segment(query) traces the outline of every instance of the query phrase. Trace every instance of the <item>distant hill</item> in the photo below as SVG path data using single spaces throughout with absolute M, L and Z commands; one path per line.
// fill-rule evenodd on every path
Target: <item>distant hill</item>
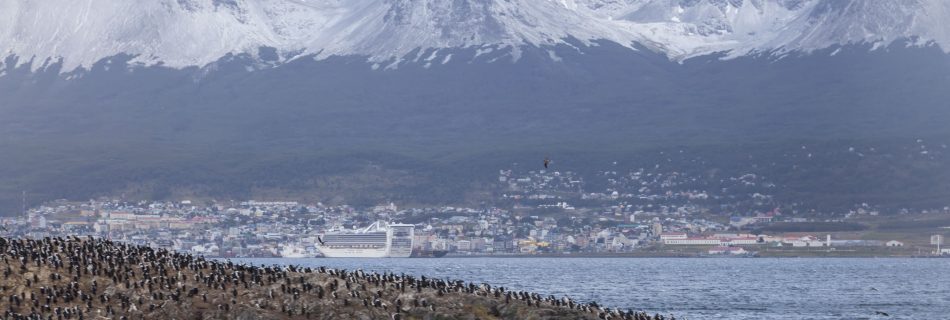
M 471 50 L 457 50 L 457 57 L 472 56 L 476 64 L 465 59 L 429 67 L 408 63 L 391 70 L 375 70 L 361 58 L 306 59 L 250 73 L 244 69 L 254 61 L 239 57 L 224 59 L 210 68 L 125 68 L 121 57 L 97 64 L 92 70 L 71 79 L 54 68 L 39 73 L 15 68 L 0 78 L 0 151 L 1 188 L 6 210 L 18 207 L 20 190 L 28 190 L 33 201 L 58 198 L 84 198 L 121 193 L 149 198 L 191 194 L 224 197 L 248 197 L 262 194 L 330 198 L 371 202 L 390 199 L 435 203 L 466 201 L 466 192 L 478 189 L 478 181 L 492 179 L 494 170 L 514 162 L 531 163 L 551 154 L 561 166 L 580 171 L 613 161 L 653 162 L 647 151 L 686 148 L 710 156 L 710 168 L 728 167 L 750 156 L 787 161 L 780 153 L 807 144 L 838 151 L 857 143 L 868 147 L 907 146 L 923 138 L 935 148 L 949 142 L 950 58 L 936 48 L 905 48 L 900 45 L 872 52 L 857 46 L 780 59 L 750 57 L 722 61 L 712 57 L 670 63 L 662 54 L 637 53 L 606 43 L 579 52 L 567 47 L 557 47 L 561 62 L 548 59 L 547 49 L 526 50 L 519 61 L 486 63 Z M 841 196 L 840 202 L 851 202 L 856 189 L 893 199 L 948 203 L 948 179 L 939 179 L 949 164 L 943 157 L 924 163 L 897 153 L 874 160 L 822 159 L 812 177 L 777 170 L 768 176 L 784 176 L 795 201 L 810 201 L 812 196 Z
M 513 163 L 533 164 L 550 155 L 563 170 L 594 171 L 613 161 L 636 167 L 668 160 L 658 154 L 684 150 L 704 158 L 708 170 L 757 171 L 784 187 L 781 201 L 807 203 L 830 210 L 868 201 L 894 207 L 942 207 L 950 203 L 950 163 L 941 147 L 950 143 L 950 55 L 946 54 L 941 11 L 946 1 L 875 2 L 810 0 L 792 1 L 456 1 L 188 1 L 92 3 L 91 8 L 65 1 L 4 3 L 0 12 L 0 51 L 7 55 L 0 64 L 0 213 L 17 212 L 23 190 L 31 203 L 60 198 L 78 199 L 123 194 L 131 198 L 208 197 L 224 198 L 281 197 L 368 204 L 384 201 L 427 204 L 488 202 L 495 171 Z M 694 163 L 682 162 L 683 170 L 696 170 Z M 866 148 L 860 157 L 847 149 Z

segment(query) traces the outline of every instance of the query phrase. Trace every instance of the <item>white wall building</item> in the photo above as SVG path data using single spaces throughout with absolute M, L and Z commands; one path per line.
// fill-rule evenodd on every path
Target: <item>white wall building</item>
M 738 238 L 724 239 L 723 242 L 726 242 L 731 245 L 753 245 L 760 244 L 758 240 L 760 240 L 758 238 L 754 237 L 742 237 Z
M 688 238 L 684 239 L 669 239 L 663 241 L 664 244 L 673 245 L 710 245 L 719 246 L 722 244 L 720 239 L 706 238 Z
M 688 237 L 686 233 L 661 233 L 660 236 L 660 240 L 666 241 L 667 240 L 684 240 L 688 238 Z
M 814 240 L 796 240 L 789 243 L 794 247 L 821 247 L 826 245 L 826 242 Z
M 471 251 L 472 247 L 472 245 L 471 241 L 467 240 L 460 240 L 456 242 L 456 247 L 458 251 Z

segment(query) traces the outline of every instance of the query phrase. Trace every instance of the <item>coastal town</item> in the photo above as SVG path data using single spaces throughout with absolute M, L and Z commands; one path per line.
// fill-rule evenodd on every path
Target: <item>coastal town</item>
M 808 256 L 825 255 L 920 256 L 950 254 L 949 250 L 941 248 L 942 234 L 911 235 L 911 240 L 893 238 L 869 239 L 853 232 L 810 230 L 782 230 L 774 226 L 803 225 L 847 225 L 855 218 L 878 216 L 877 212 L 860 209 L 841 217 L 821 219 L 783 213 L 778 208 L 725 215 L 710 214 L 710 202 L 724 197 L 708 190 L 672 190 L 689 176 L 640 171 L 621 175 L 614 172 L 603 173 L 608 186 L 603 192 L 583 192 L 585 181 L 572 172 L 532 171 L 519 175 L 503 169 L 499 172 L 500 194 L 499 205 L 476 207 L 424 207 L 400 208 L 395 202 L 365 208 L 290 201 L 217 201 L 211 200 L 133 201 L 104 198 L 82 202 L 56 201 L 27 210 L 26 214 L 1 220 L 6 236 L 44 237 L 49 236 L 86 235 L 213 257 L 319 257 L 321 253 L 317 246 L 320 235 L 337 230 L 353 230 L 381 221 L 411 224 L 414 230 L 412 245 L 414 255 L 438 252 L 452 256 L 507 256 L 530 255 L 597 256 Z M 732 196 L 731 206 L 716 204 L 718 210 L 737 212 L 741 208 L 768 208 L 770 196 L 754 188 L 770 189 L 769 183 L 760 177 L 747 175 L 726 181 L 734 188 L 752 188 L 744 199 Z

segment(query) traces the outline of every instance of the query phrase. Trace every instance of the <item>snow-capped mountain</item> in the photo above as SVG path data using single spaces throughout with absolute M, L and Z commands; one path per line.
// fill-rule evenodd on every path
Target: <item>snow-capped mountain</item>
M 528 166 L 547 154 L 558 160 L 558 171 L 600 167 L 613 162 L 669 166 L 669 153 L 704 155 L 691 164 L 709 172 L 789 158 L 788 149 L 817 155 L 761 169 L 787 182 L 791 203 L 833 204 L 849 210 L 854 203 L 884 201 L 904 209 L 908 203 L 944 207 L 950 200 L 947 174 L 948 160 L 928 149 L 858 158 L 848 147 L 872 148 L 926 138 L 928 145 L 950 145 L 950 89 L 950 0 L 0 0 L 0 213 L 19 210 L 25 189 L 33 202 L 65 198 L 79 200 L 124 193 L 154 199 L 180 195 L 211 199 L 311 195 L 368 204 L 397 199 L 444 204 L 484 193 L 476 176 L 489 177 L 516 162 Z
M 0 0 L 0 52 L 6 56 L 16 56 L 18 65 L 31 63 L 34 69 L 61 61 L 64 71 L 87 67 L 104 58 L 120 54 L 134 55 L 133 63 L 174 67 L 203 66 L 229 54 L 258 55 L 261 47 L 277 48 L 279 62 L 312 55 L 318 59 L 336 55 L 363 55 L 376 62 L 404 59 L 410 53 L 436 55 L 431 49 L 467 47 L 485 51 L 509 46 L 516 57 L 520 46 L 590 45 L 601 39 L 631 48 L 646 47 L 678 60 L 716 52 L 728 52 L 732 57 L 754 52 L 808 51 L 841 44 L 866 43 L 887 44 L 897 39 L 913 39 L 921 43 L 950 44 L 950 30 L 944 26 L 950 19 L 950 2 L 941 0 L 524 0 L 166 0 L 144 1 L 124 0 Z
M 603 39 L 629 44 L 632 35 L 614 23 L 590 16 L 554 1 L 488 1 L 472 0 L 452 1 L 430 0 L 417 1 L 397 0 L 165 0 L 157 1 L 111 0 L 55 1 L 4 1 L 0 6 L 0 40 L 8 54 L 34 59 L 40 62 L 62 58 L 65 70 L 89 65 L 105 57 L 120 54 L 138 55 L 134 62 L 178 67 L 207 64 L 227 54 L 256 53 L 259 47 L 277 48 L 284 59 L 308 55 L 323 57 L 334 55 L 367 55 L 373 60 L 386 60 L 404 55 L 416 49 L 506 45 L 542 45 L 558 43 L 569 36 L 584 40 Z
M 613 19 L 619 19 L 629 22 L 628 27 L 667 50 L 674 57 L 688 57 L 718 51 L 728 51 L 734 56 L 759 51 L 774 51 L 779 53 L 791 51 L 810 51 L 838 45 L 869 43 L 875 46 L 885 46 L 900 38 L 923 44 L 933 41 L 945 47 L 950 43 L 950 31 L 944 25 L 950 18 L 950 2 L 937 0 L 908 0 L 888 1 L 866 0 L 697 0 L 599 1 L 591 0 L 587 6 Z M 612 6 L 597 6 L 604 2 L 617 3 Z

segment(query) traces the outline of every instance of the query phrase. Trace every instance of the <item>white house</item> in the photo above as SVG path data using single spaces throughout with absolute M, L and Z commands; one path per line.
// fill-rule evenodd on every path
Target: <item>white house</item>
M 790 244 L 794 247 L 820 247 L 824 246 L 829 245 L 829 241 L 821 241 L 817 238 L 809 235 L 810 236 L 786 236 L 783 241 L 785 244 Z
M 469 251 L 472 249 L 472 245 L 471 241 L 467 240 L 460 240 L 456 242 L 456 246 L 458 251 Z
M 611 249 L 616 250 L 621 250 L 630 249 L 634 247 L 635 242 L 630 240 L 626 236 L 621 233 L 614 237 L 613 238 L 610 244 Z
M 798 240 L 796 241 L 792 241 L 791 244 L 794 247 L 821 247 L 826 245 L 826 243 L 821 241 L 806 241 Z

